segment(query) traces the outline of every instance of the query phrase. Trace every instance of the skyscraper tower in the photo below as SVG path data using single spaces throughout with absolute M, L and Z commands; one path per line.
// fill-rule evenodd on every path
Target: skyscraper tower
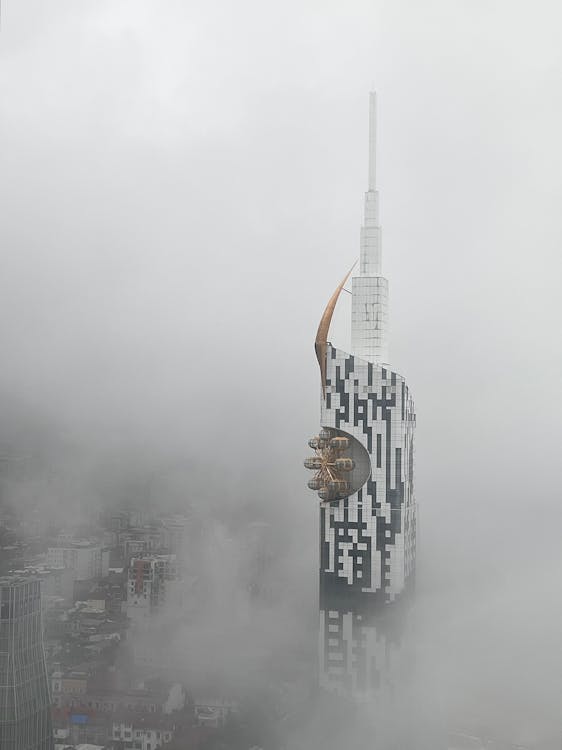
M 0 749 L 5 750 L 50 750 L 54 748 L 49 690 L 43 646 L 40 580 L 21 576 L 7 576 L 0 579 Z
M 352 354 L 333 347 L 327 340 L 332 313 L 349 273 L 333 294 L 319 324 L 315 345 L 321 376 L 321 432 L 308 442 L 316 455 L 305 460 L 305 466 L 316 473 L 307 485 L 320 496 L 320 650 L 319 678 L 321 686 L 357 701 L 369 700 L 386 685 L 395 686 L 395 675 L 400 669 L 400 645 L 404 606 L 413 587 L 415 565 L 416 513 L 413 479 L 413 454 L 415 421 L 414 404 L 404 377 L 393 370 L 388 363 L 388 281 L 382 274 L 381 239 L 378 192 L 376 188 L 376 142 L 375 94 L 369 94 L 369 164 L 364 221 L 360 237 L 360 258 L 358 272 L 352 279 Z

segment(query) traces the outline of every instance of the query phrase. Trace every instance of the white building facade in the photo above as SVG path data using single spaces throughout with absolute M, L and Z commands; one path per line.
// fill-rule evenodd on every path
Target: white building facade
M 173 595 L 175 589 L 174 585 L 177 578 L 177 569 L 175 555 L 154 555 L 131 559 L 128 572 L 127 595 L 125 606 L 126 615 L 131 619 L 132 628 L 137 630 L 148 626 L 149 618 L 161 609 L 169 595 Z
M 159 750 L 173 739 L 174 723 L 164 717 L 153 717 L 149 715 L 145 717 L 140 716 L 122 719 L 113 721 L 112 734 L 114 740 L 122 742 L 125 750 Z

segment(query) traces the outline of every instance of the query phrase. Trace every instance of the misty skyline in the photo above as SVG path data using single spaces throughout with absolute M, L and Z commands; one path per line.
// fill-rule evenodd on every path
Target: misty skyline
M 406 373 L 417 400 L 416 491 L 419 504 L 418 610 L 420 659 L 433 700 L 447 717 L 464 713 L 531 741 L 538 731 L 559 735 L 562 682 L 559 525 L 562 521 L 557 463 L 561 418 L 560 203 L 562 199 L 560 7 L 555 2 L 297 2 L 92 2 L 4 0 L 0 36 L 0 243 L 1 441 L 8 449 L 42 456 L 41 469 L 12 501 L 46 493 L 45 505 L 63 515 L 109 499 L 126 485 L 139 497 L 151 476 L 167 466 L 181 466 L 189 501 L 232 519 L 251 508 L 283 529 L 293 552 L 291 602 L 313 597 L 317 564 L 317 507 L 300 463 L 317 425 L 319 381 L 313 346 L 315 329 L 329 297 L 358 254 L 363 194 L 367 181 L 367 91 L 378 90 L 378 163 L 385 273 L 390 283 L 390 362 Z M 349 326 L 346 294 L 335 315 L 330 339 L 344 347 Z M 165 489 L 157 482 L 149 500 L 157 504 Z

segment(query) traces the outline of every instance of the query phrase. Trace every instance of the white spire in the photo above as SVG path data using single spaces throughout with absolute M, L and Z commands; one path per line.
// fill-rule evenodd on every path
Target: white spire
M 386 363 L 388 359 L 387 330 L 388 316 L 388 282 L 382 275 L 381 230 L 379 223 L 379 196 L 376 187 L 376 95 L 373 91 L 369 95 L 369 143 L 368 166 L 368 189 L 365 194 L 364 221 L 360 236 L 360 258 L 359 275 L 352 279 L 352 345 L 353 353 L 368 361 Z
M 364 213 L 364 224 L 361 230 L 361 254 L 360 271 L 361 275 L 378 275 L 382 274 L 381 265 L 381 232 L 379 224 L 379 196 L 376 187 L 376 95 L 372 91 L 369 95 L 369 141 L 368 164 L 368 189 L 365 194 Z
M 376 187 L 376 92 L 369 92 L 369 167 L 368 190 L 371 191 L 375 191 Z

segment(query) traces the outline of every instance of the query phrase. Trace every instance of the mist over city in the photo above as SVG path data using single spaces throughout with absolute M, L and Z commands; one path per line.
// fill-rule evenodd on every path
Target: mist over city
M 562 744 L 562 578 L 560 450 L 562 179 L 562 10 L 557 2 L 432 0 L 258 1 L 3 0 L 0 32 L 0 345 L 0 750 L 547 750 Z M 351 513 L 353 474 L 342 494 L 326 497 L 311 489 L 327 457 L 344 467 L 344 447 L 360 465 L 361 395 L 378 405 L 374 382 L 402 405 L 402 462 L 391 469 L 407 488 L 394 549 L 389 524 L 380 564 L 383 595 L 373 626 L 361 625 L 364 641 L 348 640 L 356 672 L 347 674 L 329 648 L 341 649 L 351 623 L 332 594 L 330 574 L 357 590 L 368 491 L 377 523 L 384 512 L 366 483 Z M 353 284 L 381 259 L 388 288 L 388 358 L 358 351 L 351 277 L 339 297 L 321 360 L 317 330 L 329 300 L 362 251 Z M 9 676 L 26 631 L 36 693 L 21 716 Z M 337 533 L 349 533 L 352 567 L 337 569 Z M 374 645 L 368 664 L 375 683 L 367 690 L 357 649 Z M 355 392 L 355 413 L 329 416 Z M 383 471 L 376 440 L 365 455 Z M 390 399 L 372 419 L 390 422 Z M 302 465 L 314 453 L 318 472 L 315 476 Z M 22 715 L 34 729 L 19 735 Z

